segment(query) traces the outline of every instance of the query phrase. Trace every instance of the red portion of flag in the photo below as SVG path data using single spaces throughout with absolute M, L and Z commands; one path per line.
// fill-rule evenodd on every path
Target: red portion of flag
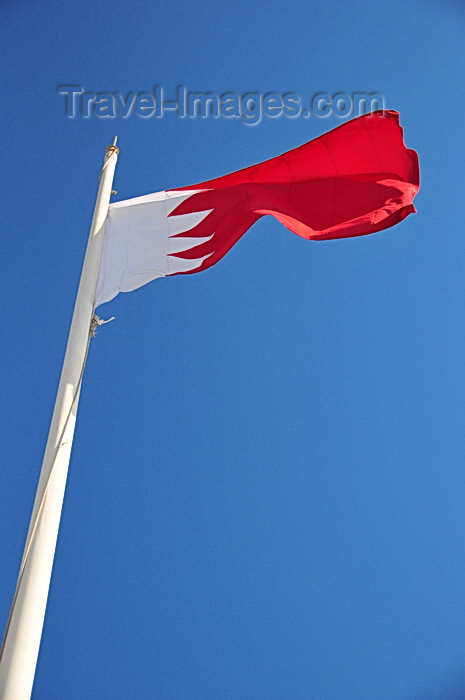
M 260 217 L 269 213 L 295 233 L 307 239 L 322 240 L 369 234 L 390 227 L 415 211 L 412 201 L 419 188 L 419 170 L 417 153 L 405 147 L 397 111 L 379 111 L 355 119 L 297 148 L 272 159 L 225 176 L 177 190 L 206 190 L 189 197 L 171 212 L 171 216 L 213 209 L 188 235 L 192 237 L 211 236 L 210 240 L 187 251 L 169 254 L 175 257 L 189 259 L 209 256 L 198 268 L 187 272 L 196 272 L 214 265 Z

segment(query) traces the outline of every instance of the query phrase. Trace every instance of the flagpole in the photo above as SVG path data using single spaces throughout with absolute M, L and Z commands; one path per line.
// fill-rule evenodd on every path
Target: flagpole
M 29 700 L 32 690 L 44 619 L 69 463 L 83 373 L 94 322 L 94 300 L 103 236 L 103 224 L 107 213 L 118 154 L 115 137 L 114 143 L 106 149 L 103 167 L 101 171 L 96 202 L 60 380 L 52 419 L 23 556 L 12 605 L 0 654 L 0 700 Z

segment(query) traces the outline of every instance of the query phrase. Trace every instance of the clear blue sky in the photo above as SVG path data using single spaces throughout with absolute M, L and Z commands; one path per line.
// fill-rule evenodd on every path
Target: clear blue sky
M 233 119 L 127 118 L 68 119 L 57 85 L 80 84 L 89 92 L 143 92 L 161 84 L 172 96 L 180 83 L 192 91 L 297 92 L 304 100 L 319 92 L 380 92 L 388 108 L 399 110 L 407 144 L 420 154 L 422 189 L 416 200 L 418 212 L 393 229 L 369 237 L 319 243 L 300 240 L 269 217 L 261 219 L 218 265 L 200 274 L 158 280 L 99 309 L 101 317 L 117 316 L 93 341 L 87 367 L 33 699 L 40 700 L 462 700 L 465 696 L 465 431 L 464 53 L 465 7 L 454 1 L 257 2 L 177 3 L 9 0 L 1 6 L 2 232 L 2 454 L 0 476 L 0 624 L 3 632 L 14 589 L 51 414 L 105 147 L 118 135 L 121 150 L 114 187 L 120 199 L 206 180 L 279 154 L 340 124 L 340 118 L 268 118 L 253 128 Z

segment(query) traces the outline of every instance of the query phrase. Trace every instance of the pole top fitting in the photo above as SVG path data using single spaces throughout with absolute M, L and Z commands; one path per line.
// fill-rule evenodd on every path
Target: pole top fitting
M 117 146 L 114 143 L 113 145 L 109 145 L 106 149 L 106 156 L 108 157 L 113 154 L 119 155 L 119 150 Z

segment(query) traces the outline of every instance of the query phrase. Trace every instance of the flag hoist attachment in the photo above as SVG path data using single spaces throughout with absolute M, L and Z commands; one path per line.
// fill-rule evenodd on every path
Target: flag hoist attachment
M 100 320 L 94 317 L 94 300 L 104 232 L 104 222 L 107 214 L 116 163 L 119 151 L 115 139 L 113 144 L 107 147 L 100 177 L 96 202 L 60 380 L 47 443 L 24 551 L 10 613 L 0 653 L 0 700 L 29 700 L 32 690 L 45 613 L 65 488 L 82 380 L 90 341 L 96 325 L 100 325 Z

